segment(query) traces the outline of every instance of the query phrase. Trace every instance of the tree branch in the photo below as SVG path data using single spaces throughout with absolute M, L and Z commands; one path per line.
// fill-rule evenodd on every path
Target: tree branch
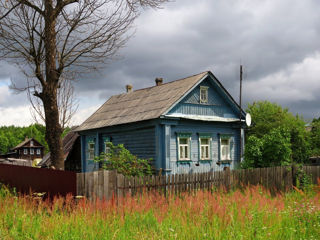
M 0 16 L 0 21 L 5 18 L 17 7 L 22 3 L 20 3 L 18 2 L 17 4 L 11 7 L 8 11 L 9 12 L 7 12 L 2 16 Z
M 42 10 L 37 6 L 33 4 L 26 0 L 17 0 L 19 3 L 27 6 L 33 9 L 43 16 L 45 15 L 43 14 L 45 14 L 43 10 Z

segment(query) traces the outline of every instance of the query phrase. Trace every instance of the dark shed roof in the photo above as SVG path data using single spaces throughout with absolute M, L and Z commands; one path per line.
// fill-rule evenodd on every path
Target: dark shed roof
M 71 151 L 76 140 L 79 136 L 80 135 L 76 132 L 72 130 L 62 139 L 63 146 L 64 160 L 66 160 L 70 152 Z M 51 164 L 50 152 L 44 156 L 42 160 L 38 165 L 41 166 L 50 166 Z

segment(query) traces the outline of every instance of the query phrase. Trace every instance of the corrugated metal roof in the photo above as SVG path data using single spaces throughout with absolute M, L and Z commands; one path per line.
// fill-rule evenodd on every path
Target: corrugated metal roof
M 138 90 L 132 92 L 116 95 L 111 97 L 92 115 L 75 130 L 77 131 L 87 130 L 128 123 L 152 119 L 158 118 L 169 108 L 175 103 L 199 81 L 209 73 L 209 71 L 160 85 Z

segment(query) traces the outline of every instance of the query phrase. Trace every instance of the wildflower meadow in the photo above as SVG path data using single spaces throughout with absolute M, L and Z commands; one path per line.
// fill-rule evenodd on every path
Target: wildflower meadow
M 258 186 L 228 192 L 216 190 L 183 194 L 179 196 L 173 195 L 166 197 L 156 193 L 131 196 L 116 200 L 91 202 L 85 199 L 75 199 L 71 196 L 64 198 L 57 198 L 53 200 L 44 200 L 27 195 L 19 196 L 3 186 L 0 191 L 0 239 L 24 239 L 127 239 L 242 239 L 320 239 L 320 189 L 317 185 L 305 192 L 298 189 L 288 193 L 273 195 Z

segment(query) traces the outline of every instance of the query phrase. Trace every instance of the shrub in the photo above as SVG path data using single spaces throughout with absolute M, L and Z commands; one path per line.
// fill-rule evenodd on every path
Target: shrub
M 108 145 L 109 149 L 108 153 L 101 153 L 99 157 L 96 157 L 95 161 L 99 163 L 101 168 L 107 170 L 117 170 L 117 172 L 126 176 L 139 176 L 152 175 L 152 168 L 150 164 L 151 159 L 141 159 L 134 155 L 130 153 L 130 151 L 125 148 L 123 144 L 114 145 L 110 142 Z
M 280 166 L 289 165 L 291 162 L 292 152 L 291 148 L 290 135 L 287 130 L 279 127 L 280 128 L 272 129 L 271 131 L 260 138 L 253 135 L 249 137 L 245 147 L 245 159 L 241 166 L 243 168 L 255 168 L 275 166 Z

